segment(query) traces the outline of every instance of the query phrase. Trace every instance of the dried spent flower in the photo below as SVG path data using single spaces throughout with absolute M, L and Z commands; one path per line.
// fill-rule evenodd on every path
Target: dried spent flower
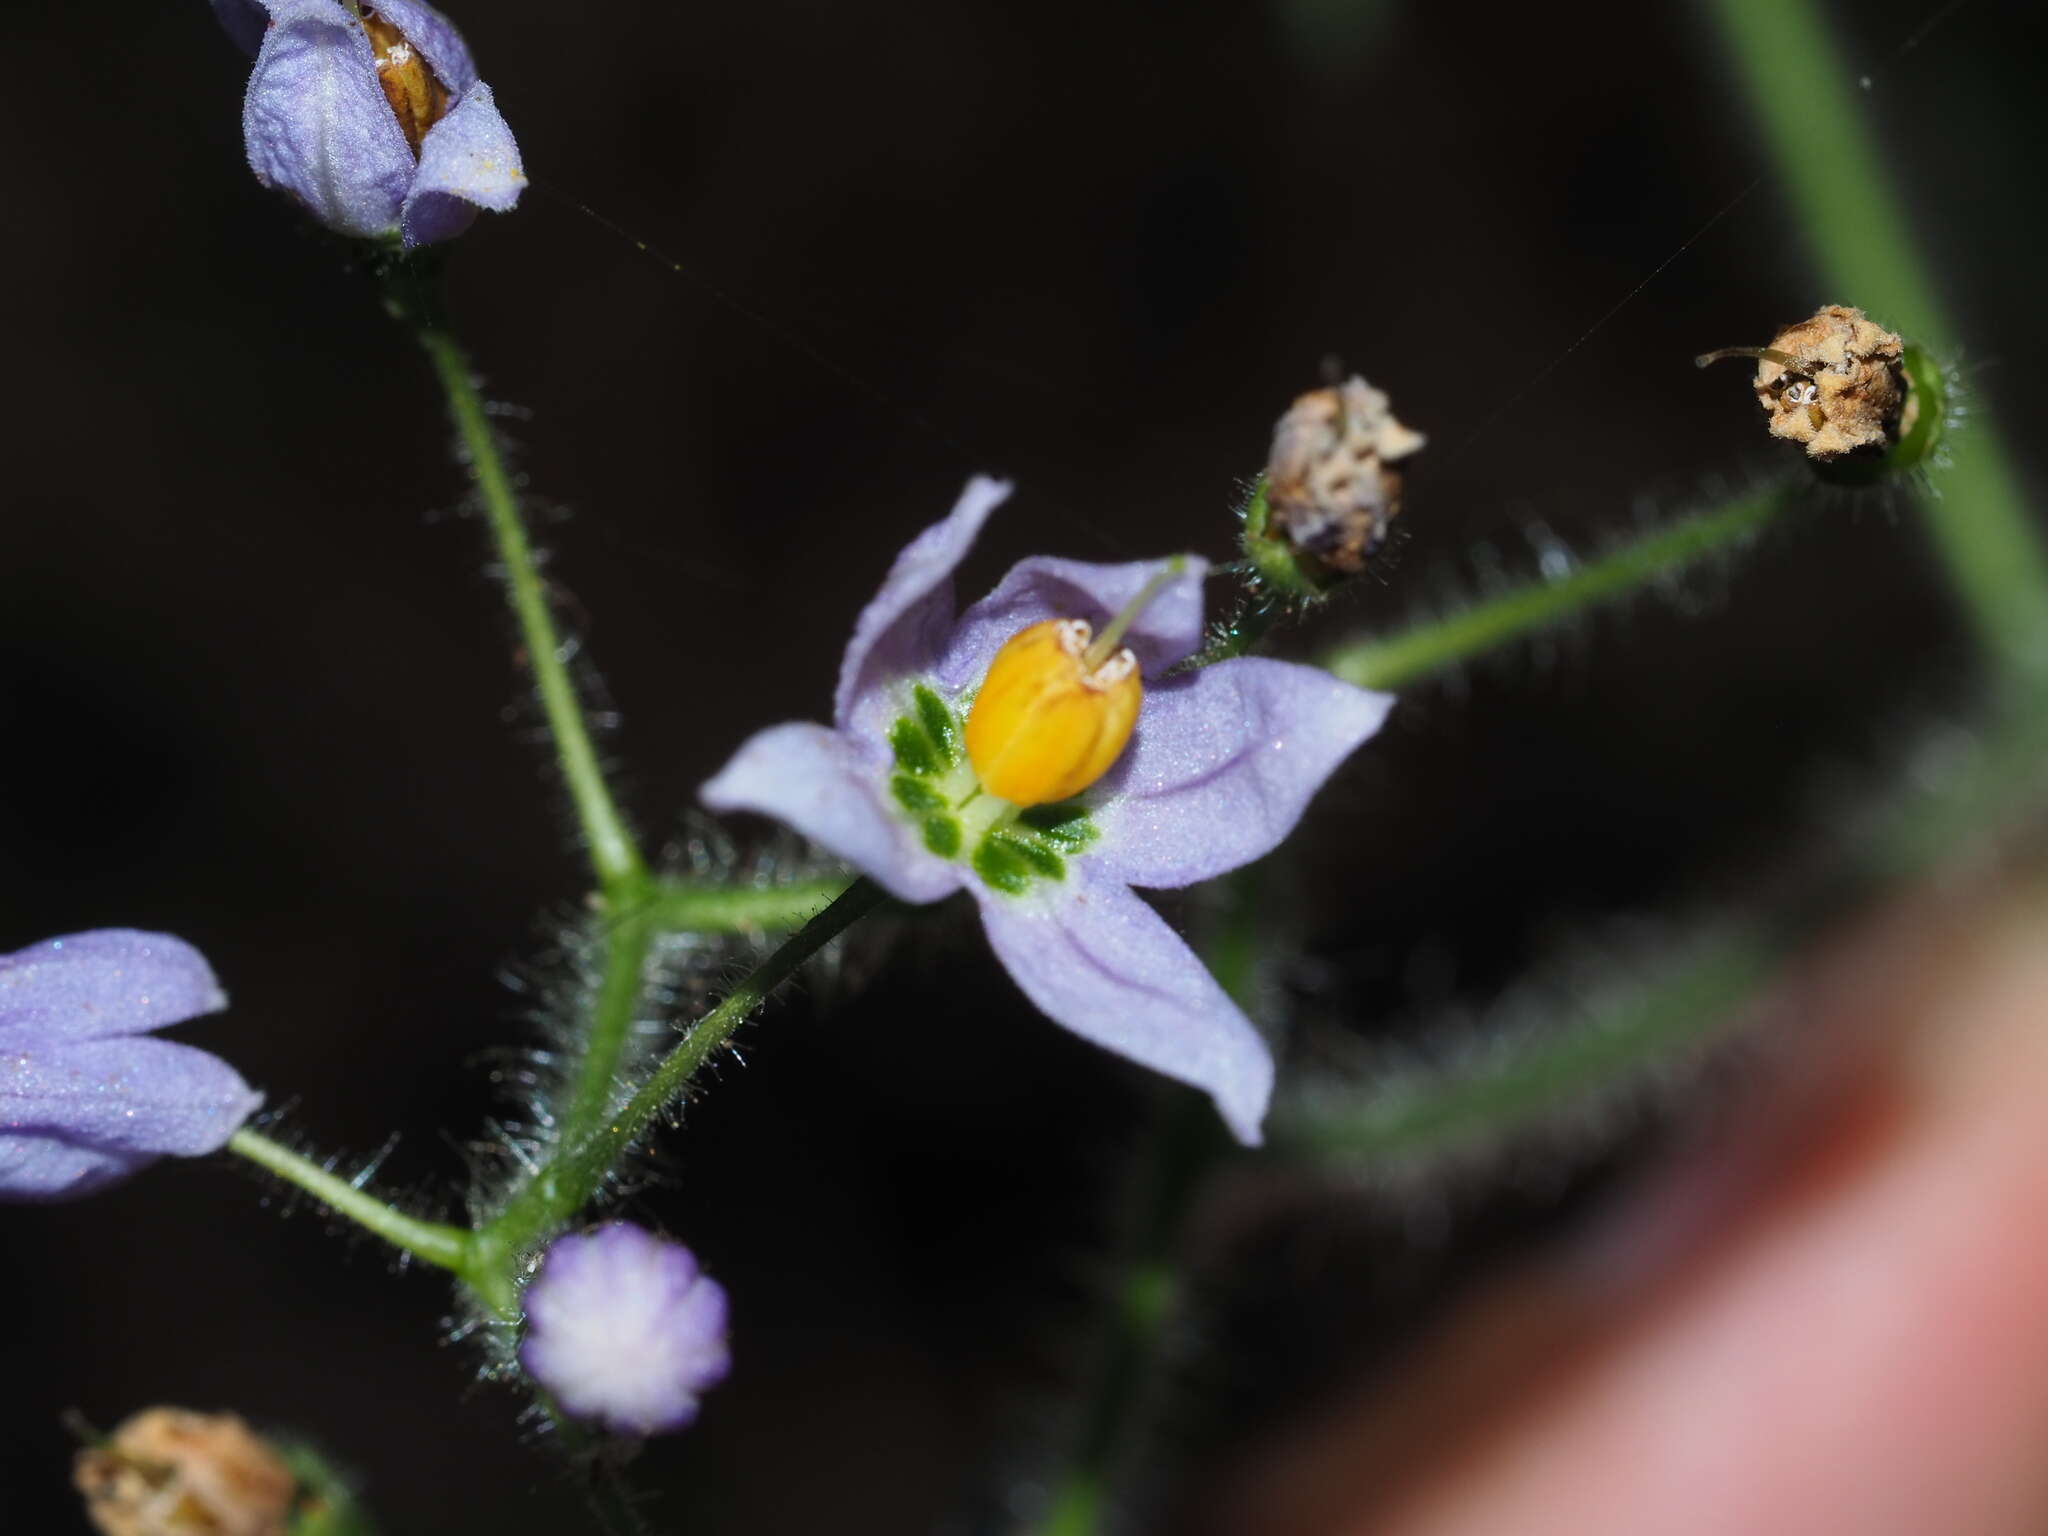
M 520 1363 L 570 1417 L 597 1420 L 614 1433 L 638 1436 L 681 1429 L 695 1420 L 702 1394 L 727 1376 L 730 1366 L 727 1293 L 704 1274 L 688 1249 L 626 1222 L 615 1222 L 589 1233 L 560 1236 L 548 1249 L 525 1297 L 527 1332 L 519 1353 Z
M 407 249 L 455 237 L 469 226 L 479 208 L 509 211 L 527 182 L 516 143 L 454 24 L 425 0 L 211 0 L 229 35 L 256 59 L 244 103 L 244 133 L 250 164 L 260 182 L 290 193 L 319 223 L 341 234 L 368 239 L 400 238 Z
M 1771 435 L 1802 444 L 1811 458 L 1825 464 L 1865 450 L 1880 450 L 1913 426 L 1902 339 L 1867 318 L 1859 308 L 1826 304 L 1805 320 L 1783 327 L 1764 348 L 1724 348 L 1695 359 L 1703 367 L 1728 357 L 1756 357 L 1755 393 L 1768 418 Z
M 86 1501 L 88 1517 L 104 1536 L 283 1536 L 297 1497 L 297 1479 L 278 1454 L 238 1417 L 157 1406 L 129 1418 L 103 1443 L 80 1450 L 74 1461 L 74 1482 Z
M 832 726 L 788 722 L 756 733 L 700 792 L 707 807 L 770 814 L 859 868 L 899 899 L 923 904 L 965 889 L 977 903 L 990 945 L 1031 1003 L 1076 1036 L 1206 1092 L 1240 1140 L 1257 1142 L 1274 1079 L 1270 1047 L 1179 936 L 1132 888 L 1185 888 L 1265 855 L 1290 833 L 1325 780 L 1381 724 L 1392 702 L 1309 667 L 1246 656 L 1168 677 L 1202 643 L 1202 561 L 1194 558 L 1103 565 L 1037 556 L 1017 563 L 987 596 L 956 614 L 951 576 L 1009 486 L 977 477 L 948 516 L 906 545 L 858 620 L 842 660 Z
M 126 1177 L 162 1155 L 202 1155 L 219 1149 L 261 1101 L 229 1065 L 196 1048 L 149 1037 L 151 1031 L 223 1008 L 227 1002 L 203 956 L 175 937 L 125 930 L 102 930 L 52 939 L 0 959 L 0 1200 L 47 1201 L 79 1196 Z
M 1356 575 L 1384 542 L 1392 522 L 1401 510 L 1402 474 L 1391 466 L 1422 449 L 1426 437 L 1401 424 L 1391 412 L 1389 397 L 1355 374 L 1340 385 L 1302 394 L 1276 424 L 1266 476 L 1267 514 L 1265 533 L 1339 577 Z

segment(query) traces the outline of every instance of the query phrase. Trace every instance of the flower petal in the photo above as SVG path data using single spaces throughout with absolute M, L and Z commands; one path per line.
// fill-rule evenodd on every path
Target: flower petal
M 1120 882 L 1089 875 L 1090 859 L 1055 893 L 1013 899 L 973 884 L 991 945 L 1025 995 L 1057 1024 L 1119 1055 L 1207 1092 L 1240 1142 L 1258 1144 L 1275 1072 L 1270 1049 L 1257 1030 L 1222 990 L 1196 955 L 1151 908 Z
M 256 0 L 210 0 L 218 20 L 234 42 L 253 58 L 258 53 L 270 18 L 267 7 Z
M 1096 564 L 1049 557 L 1032 557 L 1015 564 L 992 592 L 965 611 L 947 643 L 937 669 L 937 677 L 954 691 L 978 684 L 997 650 L 1021 629 L 1049 618 L 1083 618 L 1098 629 L 1134 598 L 1165 563 L 1160 561 Z M 1208 565 L 1198 557 L 1186 556 L 1183 574 L 1160 591 L 1132 624 L 1124 639 L 1137 656 L 1144 676 L 1151 677 L 1192 653 L 1202 641 L 1202 581 Z
M 899 899 L 916 903 L 934 902 L 957 888 L 962 880 L 961 868 L 926 851 L 912 826 L 881 803 L 879 786 L 886 767 L 864 758 L 855 742 L 820 725 L 793 723 L 768 728 L 749 739 L 699 794 L 704 805 L 718 811 L 751 810 L 780 820 L 868 874 Z
M 508 212 L 516 203 L 527 182 L 516 141 L 497 109 L 489 87 L 478 82 L 453 110 L 425 134 L 413 187 L 400 212 L 404 242 L 408 249 L 457 236 L 471 224 L 479 207 Z
M 148 1165 L 155 1158 L 70 1143 L 61 1137 L 0 1132 L 0 1202 L 50 1202 L 81 1197 L 121 1181 Z
M 324 226 L 350 236 L 377 237 L 393 231 L 413 177 L 414 163 L 403 134 L 378 84 L 370 42 L 363 30 L 337 0 L 276 0 L 244 101 L 244 132 L 250 164 L 261 183 L 293 193 Z
M 227 1002 L 208 964 L 195 948 L 169 935 L 123 930 L 98 930 L 52 939 L 0 959 L 0 1054 L 52 1043 L 138 1034 L 225 1008 Z M 0 1091 L 5 1091 L 5 1057 L 0 1055 Z
M 1091 865 L 1133 885 L 1176 888 L 1215 876 L 1265 855 L 1292 831 L 1316 791 L 1349 754 L 1377 731 L 1395 700 L 1336 680 L 1321 669 L 1260 658 L 1239 658 L 1149 687 L 1130 748 L 1094 793 L 1103 797 L 1092 812 L 1102 840 L 1089 854 Z
M 421 0 L 378 0 L 374 7 L 379 16 L 396 27 L 421 54 L 442 84 L 459 103 L 479 83 L 471 54 L 458 29 L 441 11 Z
M 82 1193 L 136 1169 L 160 1154 L 198 1155 L 217 1150 L 262 1102 L 229 1065 L 196 1048 L 152 1038 L 120 1038 L 9 1046 L 0 1053 L 0 1185 L 0 1198 L 51 1199 Z
M 905 676 L 927 670 L 938 652 L 953 618 L 952 572 L 969 550 L 988 516 L 1009 495 L 1011 483 L 977 475 L 970 481 L 947 518 L 921 532 L 898 555 L 882 585 L 860 615 L 843 657 L 834 703 L 834 723 L 876 742 L 886 733 L 898 705 L 888 695 L 888 685 Z

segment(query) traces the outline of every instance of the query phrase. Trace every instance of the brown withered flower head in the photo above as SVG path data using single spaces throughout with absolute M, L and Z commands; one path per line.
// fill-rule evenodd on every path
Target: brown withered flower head
M 1341 576 L 1356 575 L 1382 544 L 1401 507 L 1402 474 L 1391 466 L 1425 446 L 1426 438 L 1401 424 L 1391 412 L 1388 396 L 1355 374 L 1342 384 L 1301 395 L 1276 425 L 1267 473 L 1268 535 Z
M 296 1479 L 276 1453 L 238 1418 L 158 1406 L 129 1418 L 104 1442 L 78 1452 L 73 1474 L 95 1528 L 106 1536 L 283 1536 L 297 1493 Z
M 1902 339 L 1867 318 L 1859 308 L 1827 304 L 1809 318 L 1783 328 L 1765 348 L 1727 348 L 1697 358 L 1700 367 L 1729 356 L 1756 357 L 1758 364 L 1753 386 L 1774 436 L 1802 444 L 1811 459 L 1825 463 L 1865 450 L 1880 450 L 1897 437 L 1908 396 Z

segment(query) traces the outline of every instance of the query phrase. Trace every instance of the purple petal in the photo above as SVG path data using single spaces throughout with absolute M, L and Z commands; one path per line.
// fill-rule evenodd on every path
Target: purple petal
M 466 230 L 480 207 L 504 213 L 515 205 L 527 182 L 517 144 L 496 107 L 489 86 L 478 83 L 453 110 L 425 134 L 413 187 L 400 215 L 405 245 L 408 249 L 450 238 Z
M 260 1104 L 260 1099 L 226 1062 L 194 1047 L 150 1037 L 69 1042 L 45 1047 L 10 1048 L 0 1055 L 0 1125 L 10 1134 L 57 1135 L 72 1143 L 143 1155 L 201 1155 L 218 1149 Z
M 1135 597 L 1164 564 L 1159 561 L 1095 564 L 1048 557 L 1032 557 L 1015 564 L 991 593 L 964 612 L 947 643 L 937 669 L 938 678 L 954 691 L 978 684 L 998 649 L 1022 628 L 1049 618 L 1083 618 L 1099 629 Z M 1185 556 L 1183 574 L 1160 591 L 1129 628 L 1125 641 L 1138 657 L 1143 675 L 1151 677 L 1192 653 L 1202 641 L 1202 579 L 1208 567 L 1199 557 Z
M 256 0 L 210 0 L 218 20 L 234 42 L 253 58 L 258 53 L 270 18 L 267 8 Z
M 852 739 L 817 724 L 793 723 L 768 728 L 749 739 L 699 794 L 711 810 L 751 810 L 780 820 L 860 869 L 901 900 L 920 903 L 936 901 L 961 885 L 961 868 L 925 850 L 914 827 L 896 815 L 879 798 L 887 761 L 870 759 Z
M 244 132 L 250 164 L 261 183 L 291 192 L 326 228 L 357 237 L 379 237 L 394 230 L 415 170 L 411 152 L 378 83 L 371 46 L 362 28 L 336 0 L 277 0 L 244 99 Z
M 225 1008 L 226 1000 L 209 965 L 196 949 L 171 936 L 127 930 L 99 930 L 49 940 L 0 959 L 0 1053 L 50 1043 L 137 1034 Z
M 1174 888 L 1205 880 L 1263 856 L 1291 832 L 1319 787 L 1353 750 L 1377 731 L 1394 701 L 1392 696 L 1358 689 L 1317 668 L 1258 658 L 1240 658 L 1150 686 L 1130 748 L 1094 793 L 1102 797 L 1093 812 L 1102 842 L 1087 855 L 1095 868 L 1133 885 Z
M 1161 917 L 1125 886 L 1090 873 L 1091 857 L 1057 890 L 1014 899 L 973 884 L 991 946 L 1027 997 L 1053 1020 L 1072 1032 L 1134 1062 L 1208 1092 L 1239 1141 L 1257 1145 L 1275 1074 L 1269 1046 L 1194 954 Z
M 592 1234 L 564 1236 L 551 1245 L 525 1298 L 528 1332 L 519 1354 L 523 1366 L 571 1416 L 601 1420 L 616 1432 L 641 1435 L 684 1427 L 697 1416 L 700 1394 L 724 1379 L 730 1369 L 728 1297 L 720 1286 L 702 1274 L 689 1250 L 630 1224 L 616 1222 Z
M 459 31 L 442 12 L 421 0 L 375 0 L 373 8 L 382 18 L 394 25 L 421 54 L 442 84 L 459 103 L 479 83 L 471 54 Z
M 151 1156 L 130 1154 L 73 1144 L 55 1136 L 12 1134 L 0 1129 L 0 1201 L 42 1203 L 78 1198 L 122 1181 L 155 1160 Z
M 135 1170 L 157 1155 L 202 1155 L 218 1149 L 262 1102 L 225 1062 L 193 1047 L 145 1037 L 9 1045 L 0 1051 L 0 1199 L 55 1199 L 80 1194 Z
M 938 653 L 953 617 L 952 572 L 970 548 L 989 514 L 1010 494 L 1010 483 L 979 476 L 971 480 L 947 518 L 923 531 L 899 553 L 885 581 L 860 616 L 844 655 L 834 701 L 835 725 L 879 742 L 900 707 L 889 695 L 889 685 L 903 677 L 926 670 Z

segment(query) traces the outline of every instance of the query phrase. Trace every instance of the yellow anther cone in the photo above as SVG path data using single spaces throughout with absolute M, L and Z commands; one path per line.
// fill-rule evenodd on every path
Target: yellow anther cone
M 1088 625 L 1076 620 L 1047 620 L 1022 630 L 1000 649 L 971 708 L 965 731 L 966 751 L 985 791 L 1022 808 L 1067 799 L 1096 782 L 1118 760 L 1134 728 L 1144 692 L 1133 656 L 1126 650 L 1093 669 L 1087 666 Z

